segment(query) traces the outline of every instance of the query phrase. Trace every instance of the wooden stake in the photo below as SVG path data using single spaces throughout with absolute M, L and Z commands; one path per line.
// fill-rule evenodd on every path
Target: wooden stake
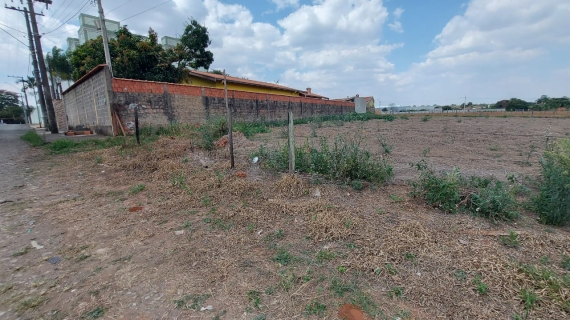
M 227 81 L 225 68 L 223 72 L 224 76 L 224 83 L 225 101 L 227 113 L 228 128 L 229 146 L 230 155 L 231 167 L 233 170 L 234 166 L 234 162 L 233 141 L 233 130 L 232 126 L 233 122 L 232 117 L 232 113 L 229 107 L 228 100 L 227 85 Z
M 293 115 L 293 111 L 289 110 L 288 113 L 288 129 L 289 155 L 289 173 L 293 174 L 295 171 L 295 155 L 294 134 Z
M 116 120 L 123 135 L 124 136 L 126 136 L 126 133 L 123 126 L 118 114 L 119 113 L 115 113 Z
M 135 118 L 135 131 L 137 143 L 138 144 L 140 145 L 140 137 L 139 126 L 138 109 L 138 104 L 135 108 L 134 116 Z

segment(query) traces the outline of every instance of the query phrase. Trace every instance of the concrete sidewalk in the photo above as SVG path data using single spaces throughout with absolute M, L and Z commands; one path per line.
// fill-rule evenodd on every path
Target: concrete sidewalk
M 50 143 L 62 138 L 70 139 L 76 141 L 84 140 L 89 139 L 103 139 L 107 137 L 105 136 L 95 134 L 85 135 L 79 135 L 67 136 L 62 132 L 57 134 L 53 134 L 48 130 L 44 127 L 40 128 L 36 125 L 32 125 L 31 129 L 35 130 L 46 143 Z

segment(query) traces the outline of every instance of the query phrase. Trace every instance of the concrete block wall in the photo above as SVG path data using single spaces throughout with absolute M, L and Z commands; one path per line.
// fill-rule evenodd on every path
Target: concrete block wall
M 77 81 L 70 89 L 66 90 L 63 95 L 64 105 L 66 110 L 68 127 L 72 129 L 81 126 L 93 129 L 96 132 L 103 134 L 112 134 L 113 126 L 110 109 L 111 91 L 111 77 L 107 66 L 96 70 Z

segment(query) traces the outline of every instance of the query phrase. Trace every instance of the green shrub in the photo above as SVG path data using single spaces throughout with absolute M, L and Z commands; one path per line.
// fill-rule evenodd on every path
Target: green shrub
M 471 176 L 469 180 L 465 179 L 456 168 L 449 172 L 438 174 L 431 168 L 427 164 L 424 158 L 420 162 L 413 164 L 420 172 L 420 179 L 416 182 L 410 182 L 412 189 L 411 195 L 414 197 L 420 197 L 426 200 L 429 204 L 446 212 L 454 213 L 461 209 L 466 209 L 477 215 L 483 216 L 493 220 L 515 220 L 518 216 L 517 208 L 518 204 L 515 198 L 515 187 L 511 187 L 500 181 Z
M 486 185 L 479 187 L 477 191 L 472 194 L 467 204 L 467 208 L 475 214 L 480 215 L 495 220 L 513 220 L 518 217 L 518 213 L 516 210 L 518 204 L 514 197 L 513 192 L 500 181 L 489 182 Z
M 348 140 L 341 136 L 337 136 L 330 147 L 328 141 L 325 137 L 320 139 L 320 145 L 318 148 L 310 146 L 307 141 L 303 146 L 295 148 L 295 167 L 297 171 L 316 174 L 320 174 L 334 180 L 348 182 L 356 180 L 363 180 L 375 183 L 382 183 L 388 180 L 392 175 L 392 168 L 385 159 L 377 159 L 372 156 L 369 151 L 363 149 L 360 145 L 361 140 L 353 139 Z M 279 149 L 271 150 L 262 145 L 254 155 L 259 157 L 267 167 L 278 171 L 286 171 L 288 168 L 288 144 Z
M 33 146 L 35 146 L 35 147 L 44 145 L 45 143 L 41 137 L 39 136 L 35 130 L 31 130 L 29 131 L 20 137 L 23 140 L 29 143 Z
M 262 122 L 237 122 L 233 124 L 233 131 L 237 131 L 242 132 L 247 138 L 252 137 L 256 134 L 261 133 L 266 133 L 270 131 L 269 127 L 266 123 Z
M 432 206 L 437 207 L 446 212 L 455 213 L 457 210 L 457 205 L 461 200 L 460 192 L 462 184 L 464 184 L 463 179 L 458 170 L 454 169 L 451 173 L 447 173 L 438 176 L 433 169 L 429 167 L 424 159 L 423 159 L 415 165 L 420 172 L 420 178 L 419 182 L 412 182 L 412 197 L 422 197 Z
M 542 223 L 553 225 L 564 225 L 570 222 L 570 139 L 566 138 L 557 141 L 548 148 L 540 162 L 541 166 L 542 176 L 539 182 L 539 192 L 533 201 L 536 212 L 539 214 L 539 218 Z
M 198 146 L 204 149 L 209 151 L 213 150 L 215 142 L 228 133 L 228 124 L 226 118 L 220 117 L 212 118 L 201 126 L 199 127 L 198 132 L 199 130 L 201 140 L 199 141 Z

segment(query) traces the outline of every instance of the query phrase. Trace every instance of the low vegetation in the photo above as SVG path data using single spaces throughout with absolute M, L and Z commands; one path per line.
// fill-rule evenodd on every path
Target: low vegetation
M 37 147 L 41 146 L 45 144 L 44 140 L 39 136 L 35 130 L 30 130 L 25 134 L 21 136 L 21 139 L 29 143 L 33 146 Z
M 368 181 L 374 183 L 383 183 L 392 177 L 392 168 L 386 159 L 374 157 L 370 152 L 364 149 L 361 145 L 362 140 L 357 138 L 347 139 L 342 136 L 337 136 L 331 144 L 325 137 L 321 138 L 318 146 L 312 146 L 307 142 L 299 147 L 295 148 L 295 171 L 321 175 L 335 181 L 342 181 L 347 183 L 353 181 Z M 289 164 L 289 147 L 287 145 L 279 149 L 269 149 L 262 145 L 255 154 L 261 159 L 266 167 L 279 171 L 287 171 Z M 361 186 L 357 183 L 355 188 L 361 189 Z

